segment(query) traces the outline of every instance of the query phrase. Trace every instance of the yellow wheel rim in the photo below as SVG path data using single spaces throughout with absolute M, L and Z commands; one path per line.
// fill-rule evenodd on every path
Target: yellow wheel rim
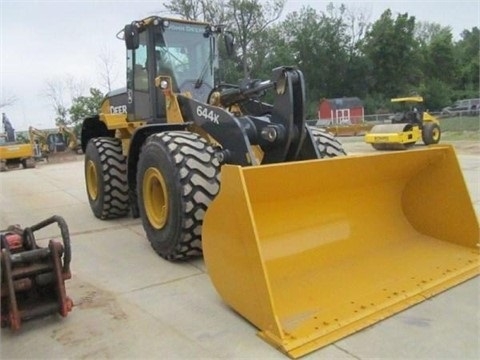
M 86 179 L 87 191 L 89 196 L 91 200 L 96 200 L 98 196 L 98 177 L 96 168 L 94 163 L 91 159 L 87 162 L 86 173 Z
M 155 168 L 148 168 L 144 175 L 142 187 L 143 201 L 147 217 L 151 225 L 158 230 L 162 229 L 166 224 L 168 217 L 168 195 L 165 181 L 159 170 Z
M 432 137 L 435 142 L 439 142 L 438 141 L 440 137 L 440 130 L 438 128 L 434 128 L 432 133 Z

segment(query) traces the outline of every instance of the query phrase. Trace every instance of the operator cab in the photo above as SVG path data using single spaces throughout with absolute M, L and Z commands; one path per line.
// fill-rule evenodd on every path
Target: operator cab
M 124 38 L 127 49 L 127 112 L 129 121 L 145 120 L 149 122 L 166 122 L 165 97 L 162 89 L 155 86 L 155 78 L 159 76 L 171 76 L 173 92 L 189 92 L 194 99 L 205 102 L 214 86 L 214 70 L 218 67 L 217 60 L 216 35 L 222 32 L 220 28 L 213 28 L 205 23 L 166 19 L 157 17 L 152 17 L 144 20 L 127 25 L 124 30 Z
M 394 114 L 391 119 L 392 123 L 406 123 L 421 126 L 423 123 L 423 105 L 422 107 L 423 98 L 418 96 L 402 98 L 397 98 L 391 99 L 391 103 L 398 103 L 397 107 L 401 110 Z

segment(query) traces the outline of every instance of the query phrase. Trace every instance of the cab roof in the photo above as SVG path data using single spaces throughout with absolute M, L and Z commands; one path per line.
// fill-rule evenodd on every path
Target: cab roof
M 396 98 L 391 99 L 391 102 L 397 103 L 402 102 L 415 102 L 422 103 L 423 101 L 423 97 L 419 96 L 414 96 L 410 97 L 406 97 Z

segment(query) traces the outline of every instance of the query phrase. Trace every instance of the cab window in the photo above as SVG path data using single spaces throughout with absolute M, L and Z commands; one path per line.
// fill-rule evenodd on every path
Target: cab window
M 135 50 L 135 54 L 133 63 L 134 83 L 133 90 L 148 92 L 149 87 L 148 86 L 147 60 L 146 32 L 142 32 L 144 33 L 140 33 L 140 43 L 139 47 Z

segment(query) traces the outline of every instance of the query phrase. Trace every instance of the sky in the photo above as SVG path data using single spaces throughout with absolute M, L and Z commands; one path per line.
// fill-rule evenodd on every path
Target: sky
M 55 128 L 54 120 L 55 116 L 52 103 L 45 95 L 47 84 L 66 83 L 70 79 L 87 96 L 89 87 L 96 87 L 105 92 L 106 88 L 102 86 L 100 57 L 105 56 L 113 62 L 113 88 L 124 87 L 125 77 L 125 48 L 123 42 L 116 38 L 116 34 L 126 23 L 152 15 L 168 15 L 162 5 L 165 1 L 138 0 L 140 1 L 108 0 L 39 0 L 35 1 L 9 0 L 0 0 L 0 100 L 3 104 L 8 98 L 15 98 L 13 104 L 2 108 L 17 131 L 27 130 L 30 125 L 40 129 Z M 419 0 L 389 1 L 381 0 L 373 1 L 345 0 L 341 1 L 287 0 L 283 15 L 299 10 L 304 6 L 310 6 L 318 11 L 324 11 L 329 2 L 339 5 L 343 2 L 349 9 L 355 9 L 369 15 L 371 23 L 375 22 L 386 9 L 390 8 L 394 15 L 407 12 L 419 21 L 426 21 L 451 27 L 455 39 L 459 39 L 460 33 L 465 29 L 471 30 L 475 26 L 480 27 L 480 0 Z M 71 94 L 66 85 L 63 92 L 67 107 Z

